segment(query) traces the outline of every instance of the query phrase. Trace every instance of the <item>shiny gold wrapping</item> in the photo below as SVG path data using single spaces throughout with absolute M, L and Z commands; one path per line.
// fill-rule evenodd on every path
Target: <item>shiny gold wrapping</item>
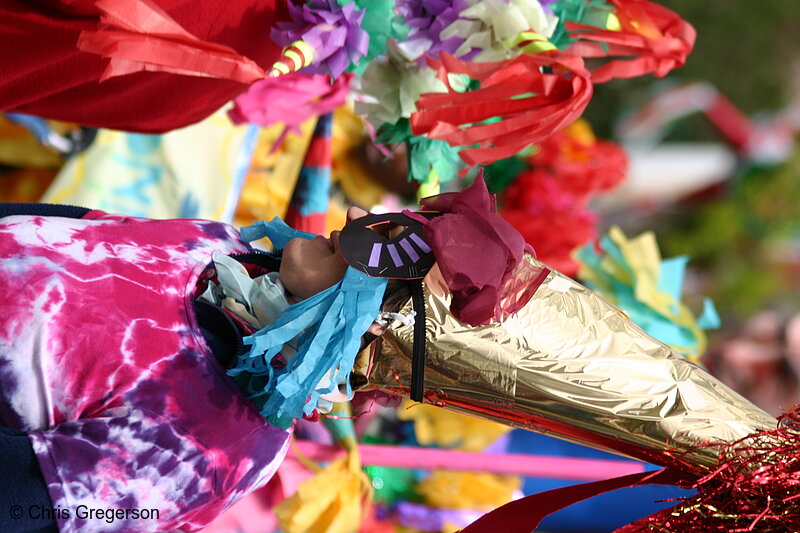
M 717 458 L 713 448 L 694 449 L 714 441 L 733 442 L 757 430 L 774 428 L 778 421 L 640 329 L 622 311 L 587 288 L 552 270 L 524 308 L 501 323 L 477 327 L 464 326 L 449 312 L 447 300 L 426 292 L 426 337 L 425 402 L 659 464 L 680 466 L 700 474 L 715 465 Z M 373 344 L 365 375 L 368 388 L 407 395 L 410 387 L 413 328 L 396 323 Z M 545 267 L 529 255 L 525 258 L 535 266 Z M 409 300 L 403 312 L 412 308 Z

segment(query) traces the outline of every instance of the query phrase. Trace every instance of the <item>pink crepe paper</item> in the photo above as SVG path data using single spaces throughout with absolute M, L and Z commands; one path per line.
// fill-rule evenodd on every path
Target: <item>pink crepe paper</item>
M 299 73 L 292 73 L 284 76 L 264 79 L 255 83 L 244 93 L 234 100 L 234 108 L 229 111 L 229 115 L 234 124 L 251 123 L 266 127 L 280 123 L 286 124 L 286 131 L 300 132 L 299 125 L 309 119 L 330 112 L 344 104 L 348 92 L 351 75 L 344 75 L 335 79 L 332 84 L 329 75 L 310 75 Z

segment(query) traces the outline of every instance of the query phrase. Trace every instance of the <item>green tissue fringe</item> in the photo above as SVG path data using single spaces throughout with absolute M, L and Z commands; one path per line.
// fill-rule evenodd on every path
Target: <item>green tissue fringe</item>
M 568 36 L 564 22 L 568 21 L 605 28 L 609 14 L 615 11 L 613 7 L 604 0 L 562 0 L 550 6 L 554 13 L 558 18 L 558 25 L 549 40 L 560 50 L 565 49 L 578 40 Z
M 379 128 L 376 142 L 383 144 L 406 143 L 409 174 L 409 178 L 424 184 L 427 180 L 432 168 L 437 174 L 440 182 L 444 183 L 454 178 L 462 164 L 459 158 L 457 149 L 452 147 L 443 141 L 430 139 L 426 137 L 412 135 L 409 119 L 403 118 L 394 124 L 385 124 Z
M 362 29 L 368 33 L 370 38 L 368 51 L 367 55 L 360 59 L 355 65 L 351 64 L 347 71 L 361 76 L 374 59 L 387 53 L 387 42 L 389 38 L 402 41 L 407 38 L 409 29 L 403 22 L 401 17 L 394 12 L 395 0 L 338 0 L 339 5 L 344 6 L 352 2 L 361 10 L 366 10 L 362 22 Z

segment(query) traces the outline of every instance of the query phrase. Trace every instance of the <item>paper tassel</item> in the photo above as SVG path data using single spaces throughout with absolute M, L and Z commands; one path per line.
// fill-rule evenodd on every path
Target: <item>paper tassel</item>
M 579 38 L 579 34 L 575 36 L 570 36 L 567 31 L 566 22 L 577 23 L 608 29 L 619 29 L 617 18 L 613 17 L 617 25 L 609 24 L 611 15 L 613 15 L 614 8 L 605 0 L 559 0 L 550 3 L 550 7 L 558 19 L 558 23 L 554 32 L 549 39 L 558 49 L 565 50 Z
M 581 39 L 569 47 L 568 51 L 583 57 L 600 58 L 615 58 L 592 71 L 592 80 L 596 83 L 601 83 L 617 78 L 629 78 L 650 73 L 661 78 L 674 68 L 682 66 L 694 45 L 696 34 L 694 29 L 671 10 L 645 0 L 608 0 L 616 9 L 616 20 L 619 24 L 619 29 L 610 29 L 566 21 L 566 27 L 571 37 Z
M 360 345 L 361 337 L 378 315 L 387 280 L 368 276 L 349 267 L 342 281 L 330 288 L 287 308 L 275 322 L 243 340 L 252 347 L 249 353 L 239 357 L 236 366 L 228 371 L 229 375 L 238 377 L 249 397 L 258 404 L 262 404 L 261 413 L 271 424 L 283 429 L 290 427 L 296 419 L 312 413 L 320 396 L 337 388 L 340 378 L 350 388 L 348 377 Z M 271 363 L 289 342 L 294 344 L 295 354 L 290 357 L 285 367 L 277 368 Z M 327 375 L 330 386 L 321 388 L 319 384 Z
M 641 327 L 649 334 L 695 362 L 703 355 L 707 341 L 703 329 L 719 327 L 719 320 L 712 302 L 706 298 L 703 316 L 698 321 L 681 299 L 684 273 L 687 257 L 678 257 L 662 261 L 653 232 L 648 232 L 629 240 L 619 227 L 614 226 L 600 242 L 600 247 L 606 254 L 599 256 L 591 245 L 585 247 L 577 254 L 582 266 L 578 276 L 591 287 L 620 307 Z
M 266 77 L 266 73 L 253 61 L 238 54 L 233 48 L 205 41 L 188 32 L 150 0 L 97 0 L 95 4 L 101 13 L 101 23 L 109 27 L 94 31 L 85 31 L 80 34 L 77 45 L 80 50 L 101 55 L 111 59 L 100 81 L 141 71 L 159 71 L 182 75 L 228 79 L 248 85 Z
M 352 533 L 358 531 L 362 520 L 362 508 L 366 508 L 371 497 L 371 485 L 368 477 L 361 469 L 360 457 L 355 446 L 350 445 L 347 456 L 333 462 L 324 468 L 305 460 L 304 464 L 317 474 L 301 484 L 296 493 L 279 504 L 274 511 L 279 523 L 280 529 L 283 533 Z
M 418 111 L 411 116 L 412 133 L 445 141 L 452 146 L 479 145 L 461 150 L 460 157 L 470 166 L 490 163 L 516 154 L 530 145 L 540 141 L 573 122 L 583 111 L 592 95 L 592 84 L 580 58 L 554 51 L 537 54 L 524 54 L 508 61 L 491 63 L 468 63 L 443 53 L 441 60 L 429 60 L 430 65 L 437 69 L 441 80 L 448 81 L 448 74 L 462 74 L 480 82 L 480 89 L 459 93 L 450 86 L 448 94 L 424 94 L 417 103 Z

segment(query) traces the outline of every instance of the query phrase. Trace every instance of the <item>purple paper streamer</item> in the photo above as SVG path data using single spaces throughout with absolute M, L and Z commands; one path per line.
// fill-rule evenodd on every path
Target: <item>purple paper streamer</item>
M 430 56 L 437 57 L 441 52 L 454 53 L 463 40 L 458 37 L 452 37 L 442 42 L 440 32 L 459 18 L 459 14 L 469 6 L 465 0 L 396 0 L 396 11 L 403 17 L 405 25 L 411 28 L 405 43 L 415 44 Z
M 314 62 L 299 71 L 309 74 L 322 74 L 328 72 L 335 78 L 345 72 L 351 64 L 355 64 L 368 53 L 369 41 L 369 34 L 360 27 L 365 11 L 358 11 L 352 2 L 342 7 L 334 0 L 310 0 L 301 4 L 287 3 L 291 21 L 278 22 L 270 34 L 272 40 L 281 45 L 288 46 L 298 40 L 303 40 L 315 50 Z

